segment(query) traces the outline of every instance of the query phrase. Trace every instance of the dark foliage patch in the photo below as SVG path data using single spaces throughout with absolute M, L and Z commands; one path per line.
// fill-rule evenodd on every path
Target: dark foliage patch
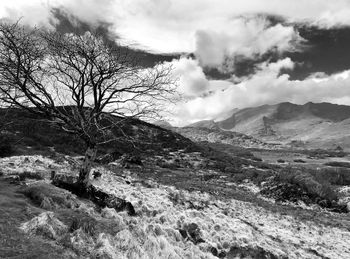
M 87 234 L 91 236 L 94 236 L 96 232 L 96 229 L 97 221 L 93 218 L 89 216 L 85 215 L 79 215 L 79 217 L 74 217 L 70 226 L 69 231 L 72 232 L 80 228 Z
M 297 163 L 306 163 L 306 161 L 301 159 L 294 159 L 293 161 Z
M 275 199 L 277 201 L 287 201 L 296 203 L 299 201 L 303 201 L 306 205 L 316 204 L 335 212 L 344 213 L 348 212 L 346 205 L 342 205 L 338 204 L 338 197 L 332 186 L 327 182 L 317 180 L 311 173 L 292 168 L 289 168 L 280 172 L 270 181 L 266 183 L 261 191 L 262 195 Z
M 288 257 L 283 257 L 277 256 L 261 247 L 246 247 L 232 246 L 229 251 L 228 254 L 228 258 L 243 258 L 262 259 L 278 259 L 280 258 L 285 259 Z
M 136 119 L 122 120 L 118 117 L 112 117 L 119 125 L 111 130 L 117 139 L 99 147 L 98 156 L 102 156 L 107 154 L 111 154 L 113 160 L 123 154 L 143 154 L 147 155 L 151 154 L 164 152 L 164 150 L 176 151 L 181 149 L 185 152 L 199 151 L 199 147 L 188 139 L 174 132 Z M 7 125 L 5 130 L 12 133 L 13 139 L 17 146 L 24 147 L 29 146 L 33 149 L 38 150 L 42 150 L 54 147 L 57 152 L 69 155 L 83 155 L 85 151 L 86 147 L 83 141 L 76 136 L 65 132 L 55 124 L 24 110 L 18 109 L 0 109 L 0 115 L 10 112 L 12 117 L 6 119 L 12 122 Z M 9 141 L 5 139 L 2 142 L 0 137 L 0 157 L 1 155 L 1 145 L 3 145 L 3 156 L 6 156 L 10 151 Z
M 7 157 L 13 155 L 15 151 L 14 145 L 14 139 L 8 135 L 0 135 L 0 157 Z
M 331 162 L 328 162 L 323 165 L 329 166 L 336 167 L 350 168 L 350 163 L 348 162 L 340 162 L 335 161 Z

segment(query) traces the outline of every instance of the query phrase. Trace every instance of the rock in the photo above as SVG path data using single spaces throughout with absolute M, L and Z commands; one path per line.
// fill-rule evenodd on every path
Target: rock
M 185 239 L 189 236 L 187 236 L 187 231 L 182 229 L 179 229 L 179 231 L 182 237 Z
M 184 226 L 184 228 L 179 230 L 180 233 L 184 239 L 188 239 L 187 238 L 193 242 L 195 244 L 203 243 L 206 242 L 202 239 L 201 234 L 201 232 L 197 224 L 195 223 L 191 223 L 189 224 Z
M 25 163 L 29 163 L 30 161 L 28 157 L 24 157 L 26 158 L 22 161 Z
M 265 250 L 259 246 L 255 247 L 246 246 L 248 247 L 246 247 L 232 246 L 227 255 L 228 258 L 242 258 L 261 259 L 276 259 L 287 258 L 285 257 L 279 257 L 270 252 Z
M 25 171 L 23 173 L 19 174 L 20 180 L 21 181 L 25 181 L 27 179 L 31 179 L 40 180 L 44 179 L 43 173 L 39 172 L 35 172 Z
M 60 174 L 54 174 L 52 181 L 53 184 L 57 186 L 59 185 L 63 185 L 63 183 L 70 185 L 76 183 L 78 179 L 78 177 L 70 174 L 58 173 Z
M 219 258 L 225 258 L 227 255 L 225 251 L 221 251 L 218 255 Z
M 94 171 L 92 174 L 94 179 L 100 178 L 102 175 L 103 174 L 99 171 Z
M 324 199 L 325 200 L 321 200 L 318 204 L 322 207 L 325 208 L 330 207 L 330 205 L 328 201 Z
M 218 257 L 218 252 L 217 248 L 213 247 L 212 248 L 211 246 L 210 251 L 214 256 Z
M 118 161 L 122 166 L 127 168 L 134 165 L 140 166 L 144 165 L 143 164 L 140 157 L 139 156 L 128 154 L 126 154 L 122 156 Z
M 80 197 L 86 198 L 90 200 L 102 208 L 108 207 L 109 208 L 114 208 L 118 212 L 122 211 L 126 211 L 130 216 L 135 216 L 136 212 L 132 204 L 125 200 L 114 196 L 96 188 L 95 186 L 91 185 L 86 188 L 78 183 L 76 181 L 78 177 L 73 177 L 56 175 L 52 183 L 57 186 L 64 189 L 68 190 Z
M 107 164 L 113 162 L 119 158 L 120 158 L 122 154 L 117 151 L 111 153 L 109 153 L 101 156 L 96 159 L 97 162 L 103 164 Z

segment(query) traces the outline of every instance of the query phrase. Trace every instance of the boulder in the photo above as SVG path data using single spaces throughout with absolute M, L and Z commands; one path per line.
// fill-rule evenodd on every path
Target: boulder
M 185 240 L 189 240 L 193 242 L 195 244 L 203 243 L 205 242 L 201 236 L 201 231 L 196 223 L 192 223 L 188 224 L 185 224 L 183 228 L 178 230 L 180 233 Z

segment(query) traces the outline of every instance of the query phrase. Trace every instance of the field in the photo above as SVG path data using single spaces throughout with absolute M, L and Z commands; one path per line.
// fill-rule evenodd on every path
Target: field
M 312 171 L 314 159 L 308 159 L 305 152 L 283 152 L 245 149 L 228 145 L 200 143 L 201 151 L 187 152 L 181 150 L 140 157 L 141 165 L 126 156 L 106 165 L 96 163 L 94 171 L 103 175 L 92 182 L 95 187 L 117 197 L 130 201 L 136 212 L 136 216 L 130 216 L 125 212 L 107 208 L 99 208 L 92 203 L 50 184 L 51 170 L 60 175 L 77 175 L 79 156 L 67 156 L 54 152 L 38 155 L 32 150 L 30 156 L 13 156 L 1 159 L 2 210 L 3 234 L 0 252 L 8 258 L 20 258 L 26 255 L 38 258 L 50 257 L 59 258 L 343 258 L 349 257 L 350 219 L 346 207 L 350 197 L 350 189 L 346 171 L 341 185 L 330 176 L 334 174 L 327 171 L 322 178 Z M 340 158 L 327 158 L 315 160 L 320 166 L 329 161 L 346 161 L 348 155 Z M 293 160 L 300 159 L 306 163 L 276 163 L 277 159 Z M 281 191 L 286 184 L 293 195 Z

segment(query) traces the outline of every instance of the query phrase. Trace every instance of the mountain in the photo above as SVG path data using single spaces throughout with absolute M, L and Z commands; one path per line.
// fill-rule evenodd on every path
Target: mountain
M 167 129 L 171 129 L 173 127 L 170 123 L 165 120 L 159 120 L 154 122 L 151 124 Z
M 190 128 L 202 128 L 213 129 L 217 129 L 219 128 L 217 124 L 214 120 L 204 120 L 194 123 L 191 124 L 186 127 Z
M 315 148 L 332 148 L 338 145 L 350 150 L 350 106 L 327 103 L 314 103 L 310 102 L 303 105 L 299 105 L 287 102 L 272 105 L 264 105 L 257 107 L 252 107 L 239 110 L 227 119 L 215 122 L 209 128 L 217 127 L 223 130 L 244 133 L 266 142 L 276 142 L 287 145 L 298 145 Z M 196 127 L 196 125 L 204 126 L 208 123 L 199 122 L 189 126 Z
M 241 147 L 248 148 L 259 148 L 274 149 L 278 148 L 278 145 L 266 143 L 256 138 L 238 132 L 230 131 L 226 131 L 221 129 L 217 126 L 211 128 L 201 127 L 196 127 L 190 126 L 192 127 L 173 128 L 172 130 L 195 142 L 206 141 L 212 143 L 217 143 L 228 144 Z M 206 125 L 204 124 L 196 124 L 199 125 Z

